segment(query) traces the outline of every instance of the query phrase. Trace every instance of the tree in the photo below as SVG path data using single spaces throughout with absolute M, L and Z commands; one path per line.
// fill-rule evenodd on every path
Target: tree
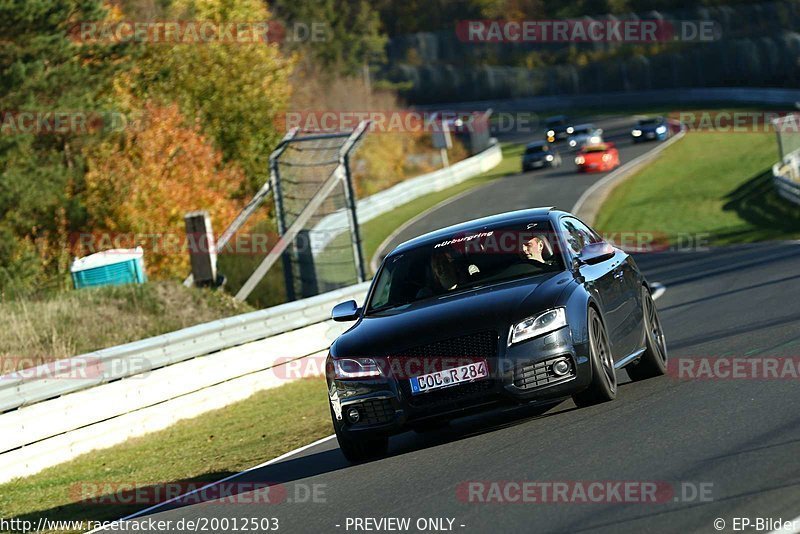
M 223 163 L 221 155 L 202 133 L 198 122 L 185 119 L 176 104 L 162 106 L 147 102 L 141 128 L 129 130 L 119 140 L 108 140 L 97 147 L 89 154 L 86 182 L 85 204 L 94 238 L 77 240 L 76 246 L 98 244 L 100 249 L 111 248 L 112 243 L 125 243 L 127 247 L 144 246 L 148 273 L 157 277 L 182 277 L 189 273 L 187 243 L 184 239 L 184 216 L 186 212 L 202 208 L 210 211 L 214 227 L 219 232 L 229 224 L 241 208 L 241 204 L 231 198 L 244 182 L 244 172 L 236 165 Z M 80 254 L 96 251 L 83 249 L 74 251 Z
M 2 115 L 0 134 L 0 236 L 11 238 L 0 249 L 0 285 L 8 285 L 11 279 L 41 282 L 45 271 L 65 272 L 69 257 L 65 246 L 67 233 L 81 225 L 85 215 L 76 197 L 82 188 L 84 162 L 82 156 L 83 147 L 93 143 L 102 132 L 102 128 L 69 127 L 62 131 L 21 127 L 20 118 L 23 112 L 66 112 L 72 117 L 106 116 L 108 112 L 118 109 L 111 89 L 114 77 L 127 66 L 128 50 L 123 44 L 88 44 L 76 40 L 71 32 L 76 22 L 104 20 L 109 14 L 100 0 L 8 0 L 0 4 L 0 111 Z
M 203 129 L 213 140 L 227 162 L 237 162 L 248 176 L 248 193 L 258 189 L 268 178 L 268 156 L 282 134 L 277 127 L 280 115 L 284 112 L 291 92 L 289 80 L 293 63 L 282 54 L 277 43 L 230 44 L 201 42 L 175 45 L 153 45 L 146 48 L 134 84 L 137 97 L 147 100 L 176 101 L 185 116 L 199 118 Z M 212 0 L 177 0 L 166 9 L 167 20 L 231 22 L 268 21 L 271 16 L 260 0 L 231 0 L 224 2 Z
M 305 1 L 289 0 L 272 0 L 271 5 L 277 16 L 285 25 L 289 35 L 297 35 L 295 28 L 309 26 L 314 23 L 322 23 L 325 27 L 324 37 L 320 41 L 310 40 L 294 44 L 313 62 L 325 68 L 329 74 L 351 76 L 361 73 L 364 66 L 371 62 L 379 62 L 385 59 L 385 47 L 388 37 L 383 33 L 380 14 L 365 0 L 309 0 Z

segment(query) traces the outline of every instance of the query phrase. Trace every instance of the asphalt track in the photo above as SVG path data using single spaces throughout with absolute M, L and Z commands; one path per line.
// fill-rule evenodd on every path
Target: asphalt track
M 552 206 L 569 211 L 584 191 L 608 173 L 581 174 L 576 172 L 573 152 L 566 151 L 566 147 L 560 146 L 563 163 L 559 168 L 537 170 L 505 177 L 470 191 L 442 204 L 400 229 L 391 239 L 384 251 L 389 251 L 399 244 L 418 235 L 467 220 L 518 209 L 523 209 L 542 206 Z M 628 117 L 616 117 L 594 121 L 595 126 L 602 127 L 604 140 L 614 142 L 619 150 L 621 163 L 625 163 L 651 150 L 657 144 L 652 142 L 632 144 L 629 133 L 635 121 Z M 531 137 L 518 137 L 514 140 L 530 141 Z
M 722 532 L 733 532 L 734 517 L 793 519 L 800 514 L 800 390 L 797 379 L 681 379 L 673 375 L 632 384 L 621 371 L 618 400 L 582 410 L 567 400 L 540 415 L 526 408 L 497 411 L 456 422 L 451 427 L 425 434 L 407 433 L 391 439 L 389 458 L 354 466 L 347 465 L 334 440 L 323 441 L 287 458 L 236 477 L 233 481 L 281 483 L 291 501 L 277 504 L 206 503 L 153 510 L 140 519 L 279 518 L 280 532 L 355 532 L 347 518 L 411 518 L 411 532 L 419 532 L 414 522 L 420 518 L 452 518 L 454 532 L 633 532 L 720 532 L 713 526 L 717 517 L 727 522 Z M 703 250 L 674 251 L 637 255 L 636 260 L 649 279 L 663 283 L 668 289 L 658 301 L 674 371 L 678 362 L 720 357 L 800 358 L 800 300 L 797 289 L 800 278 L 800 243 L 786 242 Z M 465 502 L 456 495 L 459 485 L 468 481 L 632 481 L 664 483 L 677 491 L 659 503 L 493 503 Z M 573 176 L 564 169 L 509 177 L 448 205 L 404 231 L 438 227 L 463 219 L 533 205 L 554 205 L 566 208 L 599 176 Z M 312 485 L 323 493 L 317 502 L 296 502 Z M 653 145 L 623 148 L 623 162 Z M 699 488 L 707 492 L 703 499 L 689 495 Z M 231 531 L 219 525 L 215 532 Z

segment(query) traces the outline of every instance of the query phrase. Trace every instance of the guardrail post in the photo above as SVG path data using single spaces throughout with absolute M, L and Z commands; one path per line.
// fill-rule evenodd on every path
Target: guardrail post
M 193 280 L 196 286 L 212 286 L 217 285 L 217 252 L 209 212 L 204 210 L 187 213 L 184 218 Z

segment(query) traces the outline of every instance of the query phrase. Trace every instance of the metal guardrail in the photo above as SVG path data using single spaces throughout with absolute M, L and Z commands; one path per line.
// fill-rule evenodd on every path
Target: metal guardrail
M 498 165 L 502 160 L 502 152 L 496 139 L 491 140 L 492 145 L 484 151 L 456 163 L 448 167 L 406 180 L 389 188 L 357 201 L 357 214 L 360 223 L 367 222 L 404 204 L 431 193 L 439 191 L 460 183 Z M 347 214 L 344 209 L 322 218 L 311 233 L 311 250 L 314 255 L 322 253 L 327 246 L 342 233 L 324 232 L 325 228 L 343 228 Z
M 795 204 L 800 205 L 800 182 L 793 180 L 789 167 L 783 161 L 775 164 L 772 169 L 773 175 L 773 184 L 778 194 L 783 198 Z
M 93 387 L 181 362 L 327 320 L 334 305 L 344 300 L 363 298 L 369 286 L 367 282 L 313 297 L 261 310 L 187 328 L 166 334 L 73 357 L 55 364 L 45 364 L 38 367 L 0 376 L 0 413 Z

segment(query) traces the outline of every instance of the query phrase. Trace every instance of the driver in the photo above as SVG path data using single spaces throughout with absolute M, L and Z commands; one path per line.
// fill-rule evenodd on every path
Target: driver
M 549 263 L 544 258 L 544 254 L 549 255 L 549 244 L 546 244 L 545 237 L 537 235 L 526 241 L 524 241 L 521 246 L 522 250 L 522 257 L 526 260 L 545 264 Z
M 452 259 L 448 253 L 444 252 L 434 252 L 431 259 L 431 268 L 434 279 L 438 284 L 442 290 L 448 291 L 458 288 L 458 273 Z

